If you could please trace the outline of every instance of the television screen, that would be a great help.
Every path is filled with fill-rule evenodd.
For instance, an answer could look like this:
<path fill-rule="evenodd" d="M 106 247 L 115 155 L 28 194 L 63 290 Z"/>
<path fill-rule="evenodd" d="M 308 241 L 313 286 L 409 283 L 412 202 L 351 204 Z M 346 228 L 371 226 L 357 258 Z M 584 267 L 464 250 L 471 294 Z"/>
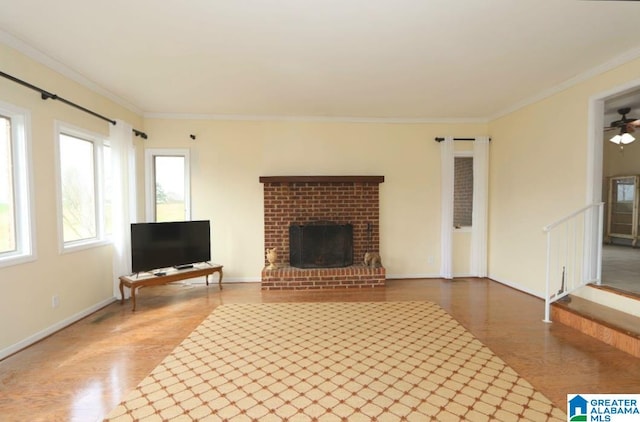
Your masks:
<path fill-rule="evenodd" d="M 137 223 L 131 224 L 131 246 L 132 272 L 141 272 L 170 267 L 210 261 L 211 257 L 210 242 L 210 220 L 201 221 L 164 222 L 156 223 Z"/>

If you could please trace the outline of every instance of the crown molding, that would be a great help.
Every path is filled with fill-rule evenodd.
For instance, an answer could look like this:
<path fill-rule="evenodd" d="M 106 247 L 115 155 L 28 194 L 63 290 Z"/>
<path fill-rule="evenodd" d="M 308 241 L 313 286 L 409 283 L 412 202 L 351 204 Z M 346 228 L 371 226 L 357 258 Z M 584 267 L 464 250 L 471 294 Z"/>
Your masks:
<path fill-rule="evenodd" d="M 158 113 L 144 112 L 143 117 L 147 119 L 191 120 L 237 121 L 282 121 L 305 122 L 330 122 L 363 123 L 400 124 L 423 124 L 427 123 L 436 124 L 441 124 L 454 123 L 461 124 L 484 123 L 489 121 L 485 118 L 421 118 L 383 117 L 360 117 L 338 116 L 306 116 L 302 115 L 298 116 L 276 115 L 242 115 L 220 114 L 200 114 L 178 113 Z"/>
<path fill-rule="evenodd" d="M 639 58 L 640 58 L 640 46 L 617 56 L 610 60 L 573 77 L 532 97 L 516 103 L 509 107 L 493 115 L 488 117 L 488 121 L 492 121 L 507 115 L 527 106 L 538 102 L 587 80 Z"/>
<path fill-rule="evenodd" d="M 142 115 L 142 111 L 134 105 L 104 88 L 77 72 L 55 59 L 36 49 L 25 42 L 6 32 L 0 29 L 0 42 L 16 50 L 22 54 L 39 63 L 94 92 L 114 102 L 138 115 Z"/>

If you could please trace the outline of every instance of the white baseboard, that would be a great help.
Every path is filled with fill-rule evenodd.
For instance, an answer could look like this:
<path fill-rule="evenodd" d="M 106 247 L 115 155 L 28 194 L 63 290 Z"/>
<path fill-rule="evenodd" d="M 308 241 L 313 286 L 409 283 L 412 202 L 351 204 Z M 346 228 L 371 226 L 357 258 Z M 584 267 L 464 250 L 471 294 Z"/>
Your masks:
<path fill-rule="evenodd" d="M 531 295 L 539 298 L 544 300 L 544 293 L 536 292 L 526 288 L 519 284 L 493 277 L 490 273 L 488 277 L 488 278 L 499 283 L 515 289 Z"/>
<path fill-rule="evenodd" d="M 246 283 L 261 282 L 261 276 L 257 276 L 259 277 L 231 277 L 229 278 L 225 277 L 223 283 L 227 282 L 236 283 Z"/>
<path fill-rule="evenodd" d="M 35 334 L 30 336 L 23 340 L 4 349 L 0 350 L 0 360 L 21 350 L 45 338 L 83 318 L 119 299 L 114 297 L 102 301 L 57 323 Z"/>
<path fill-rule="evenodd" d="M 418 274 L 386 274 L 386 279 L 409 279 L 430 278 L 440 278 L 440 274 L 429 274 L 422 273 Z"/>
<path fill-rule="evenodd" d="M 261 277 L 228 277 L 224 276 L 222 284 L 224 285 L 226 283 L 244 283 L 261 282 Z M 206 281 L 204 277 L 200 277 L 196 278 L 188 279 L 177 282 L 175 283 L 192 284 L 205 285 Z M 214 277 L 209 279 L 209 285 L 218 285 L 218 278 Z"/>

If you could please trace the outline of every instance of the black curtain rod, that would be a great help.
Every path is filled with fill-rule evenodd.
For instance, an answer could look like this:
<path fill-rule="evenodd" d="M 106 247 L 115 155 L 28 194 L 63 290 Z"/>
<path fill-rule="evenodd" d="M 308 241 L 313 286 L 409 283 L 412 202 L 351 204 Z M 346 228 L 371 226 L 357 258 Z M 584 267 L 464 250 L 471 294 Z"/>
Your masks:
<path fill-rule="evenodd" d="M 31 89 L 40 93 L 42 100 L 46 100 L 51 99 L 63 102 L 63 103 L 108 122 L 116 126 L 116 121 L 104 116 L 84 107 L 70 101 L 64 98 L 17 78 L 4 72 L 0 71 L 0 76 L 1 76 L 14 82 Z M 135 136 L 139 136 L 143 139 L 147 139 L 148 137 L 146 133 L 132 128 L 132 130 Z"/>
<path fill-rule="evenodd" d="M 453 138 L 454 141 L 474 141 L 477 139 L 475 138 Z M 435 140 L 437 142 L 441 142 L 445 140 L 445 138 L 443 137 L 436 137 Z M 491 141 L 490 137 L 489 140 L 490 141 Z"/>

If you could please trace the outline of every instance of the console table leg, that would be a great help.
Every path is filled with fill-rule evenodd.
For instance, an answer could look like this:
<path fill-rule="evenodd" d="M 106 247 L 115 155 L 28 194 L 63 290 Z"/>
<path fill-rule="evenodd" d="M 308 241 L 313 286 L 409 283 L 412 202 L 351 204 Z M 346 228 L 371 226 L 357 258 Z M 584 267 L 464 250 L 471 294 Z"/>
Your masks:
<path fill-rule="evenodd" d="M 136 305 L 136 298 L 135 293 L 136 289 L 137 288 L 133 287 L 131 289 L 132 308 L 132 312 L 135 311 Z"/>
<path fill-rule="evenodd" d="M 121 295 L 121 304 L 125 303 L 124 302 L 124 296 L 123 283 L 120 279 L 119 288 Z"/>
<path fill-rule="evenodd" d="M 222 290 L 222 284 L 223 272 L 221 268 L 218 272 L 219 274 L 219 289 Z"/>

